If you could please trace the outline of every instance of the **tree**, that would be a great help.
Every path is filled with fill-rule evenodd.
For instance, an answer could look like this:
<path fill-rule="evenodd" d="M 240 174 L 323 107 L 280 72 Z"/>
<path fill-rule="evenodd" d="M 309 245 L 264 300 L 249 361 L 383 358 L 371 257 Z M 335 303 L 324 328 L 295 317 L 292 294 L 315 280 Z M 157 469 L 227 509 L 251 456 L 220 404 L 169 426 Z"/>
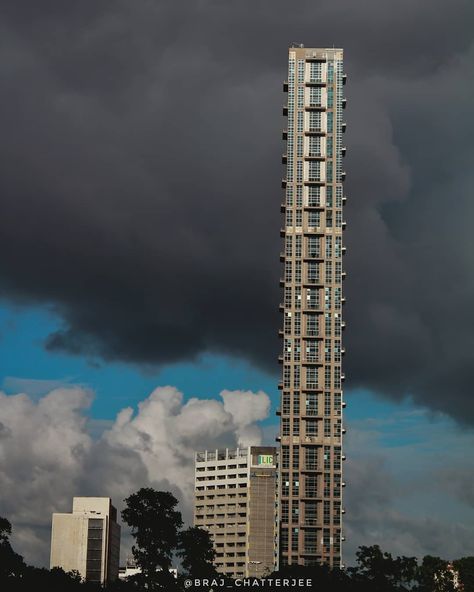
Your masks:
<path fill-rule="evenodd" d="M 465 557 L 454 561 L 453 564 L 454 569 L 458 572 L 459 576 L 460 583 L 462 584 L 462 588 L 463 592 L 474 592 L 474 557 Z"/>
<path fill-rule="evenodd" d="M 22 573 L 25 567 L 25 564 L 22 557 L 16 553 L 11 546 L 9 538 L 10 538 L 12 532 L 12 528 L 10 523 L 7 519 L 0 517 L 0 582 L 17 577 Z"/>
<path fill-rule="evenodd" d="M 421 565 L 419 566 L 416 579 L 418 584 L 415 592 L 454 592 L 455 590 L 452 570 L 449 567 L 449 563 L 441 558 L 428 555 L 424 557 Z"/>
<path fill-rule="evenodd" d="M 191 527 L 179 533 L 178 548 L 177 555 L 182 559 L 182 566 L 187 575 L 194 578 L 211 578 L 216 576 L 216 571 L 213 564 L 215 557 L 215 553 L 210 535 L 207 531 L 198 527 Z"/>
<path fill-rule="evenodd" d="M 370 547 L 363 546 L 356 552 L 358 567 L 348 569 L 355 581 L 359 580 L 366 581 L 374 585 L 374 590 L 393 591 L 397 591 L 402 592 L 407 590 L 411 590 L 415 581 L 418 567 L 416 558 L 410 557 L 397 557 L 395 560 L 390 553 L 382 552 L 378 544 Z"/>
<path fill-rule="evenodd" d="M 178 502 L 170 492 L 159 492 L 151 488 L 143 488 L 125 500 L 127 506 L 122 512 L 122 519 L 131 527 L 133 536 L 136 544 L 132 547 L 133 556 L 142 573 L 137 579 L 141 580 L 148 590 L 173 590 L 176 586 L 175 578 L 169 571 L 172 565 L 173 552 L 178 543 L 178 530 L 182 525 L 181 513 L 175 509 Z"/>

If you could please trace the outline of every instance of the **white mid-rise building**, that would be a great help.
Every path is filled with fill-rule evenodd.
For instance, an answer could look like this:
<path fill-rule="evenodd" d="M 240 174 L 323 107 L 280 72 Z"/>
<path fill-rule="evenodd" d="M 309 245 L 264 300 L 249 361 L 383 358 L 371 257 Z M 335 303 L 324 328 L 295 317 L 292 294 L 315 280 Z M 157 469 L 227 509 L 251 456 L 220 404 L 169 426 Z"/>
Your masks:
<path fill-rule="evenodd" d="M 72 513 L 54 513 L 52 519 L 52 531 L 50 567 L 60 567 L 67 572 L 76 571 L 82 576 L 83 580 L 103 584 L 115 580 L 118 576 L 120 548 L 120 527 L 117 522 L 117 511 L 109 497 L 74 497 L 73 502 L 73 508 Z"/>

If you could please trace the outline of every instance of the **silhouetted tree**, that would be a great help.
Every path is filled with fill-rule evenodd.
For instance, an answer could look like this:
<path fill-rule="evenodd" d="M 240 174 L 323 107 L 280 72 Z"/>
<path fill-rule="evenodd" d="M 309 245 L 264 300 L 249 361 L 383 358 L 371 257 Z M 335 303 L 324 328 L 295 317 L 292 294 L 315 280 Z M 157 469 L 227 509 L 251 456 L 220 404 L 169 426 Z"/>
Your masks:
<path fill-rule="evenodd" d="M 442 558 L 429 556 L 424 557 L 421 564 L 418 568 L 416 577 L 417 583 L 416 592 L 455 592 L 453 574 L 449 567 L 449 562 L 441 559 Z"/>
<path fill-rule="evenodd" d="M 0 517 L 0 582 L 4 582 L 9 579 L 17 578 L 23 572 L 26 567 L 22 557 L 16 553 L 11 546 L 10 541 L 10 537 L 12 532 L 12 528 L 10 523 L 7 519 Z"/>
<path fill-rule="evenodd" d="M 131 528 L 136 544 L 131 548 L 134 558 L 142 573 L 134 579 L 146 586 L 147 590 L 163 590 L 170 591 L 176 588 L 176 580 L 169 570 L 172 566 L 173 552 L 176 548 L 178 543 L 178 530 L 182 525 L 181 513 L 175 509 L 178 503 L 175 497 L 169 492 L 160 492 L 150 488 L 143 488 L 128 497 L 125 501 L 127 507 L 122 511 L 122 518 Z"/>
<path fill-rule="evenodd" d="M 418 566 L 416 558 L 412 557 L 398 557 L 394 559 L 390 553 L 382 552 L 378 544 L 370 547 L 362 546 L 356 554 L 357 560 L 357 566 L 348 570 L 354 581 L 356 582 L 361 580 L 373 585 L 373 590 L 405 592 L 412 589 L 416 579 Z"/>
<path fill-rule="evenodd" d="M 177 554 L 181 559 L 182 567 L 187 575 L 196 578 L 211 578 L 217 575 L 214 565 L 215 553 L 211 538 L 208 532 L 198 527 L 191 527 L 179 533 Z"/>
<path fill-rule="evenodd" d="M 454 569 L 458 571 L 460 581 L 463 587 L 463 592 L 474 592 L 474 557 L 466 557 L 453 561 L 453 565 Z"/>

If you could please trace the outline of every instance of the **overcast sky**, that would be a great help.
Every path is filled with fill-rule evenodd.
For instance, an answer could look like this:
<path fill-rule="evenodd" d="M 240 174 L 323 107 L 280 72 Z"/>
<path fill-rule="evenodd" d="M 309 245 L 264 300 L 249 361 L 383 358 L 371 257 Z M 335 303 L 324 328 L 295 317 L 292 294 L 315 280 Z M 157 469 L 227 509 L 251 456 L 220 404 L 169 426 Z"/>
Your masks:
<path fill-rule="evenodd" d="M 0 0 L 0 298 L 3 306 L 49 314 L 39 345 L 53 360 L 61 360 L 61 370 L 50 379 L 70 377 L 76 360 L 156 372 L 175 364 L 199 363 L 203 355 L 225 356 L 277 382 L 280 224 L 283 82 L 289 42 L 344 48 L 347 75 L 347 193 L 346 372 L 348 386 L 400 405 L 408 396 L 414 409 L 440 415 L 463 442 L 474 421 L 474 262 L 473 203 L 474 4 L 468 0 L 359 0 L 300 1 L 160 0 L 83 0 L 74 4 L 58 0 L 13 2 Z M 5 338 L 15 330 L 8 319 L 0 329 L 8 355 L 16 355 L 20 377 L 37 377 L 37 371 Z M 242 372 L 242 389 L 260 390 L 259 379 L 249 386 Z M 0 437 L 11 429 L 0 416 Z M 230 422 L 229 435 L 239 429 Z"/>

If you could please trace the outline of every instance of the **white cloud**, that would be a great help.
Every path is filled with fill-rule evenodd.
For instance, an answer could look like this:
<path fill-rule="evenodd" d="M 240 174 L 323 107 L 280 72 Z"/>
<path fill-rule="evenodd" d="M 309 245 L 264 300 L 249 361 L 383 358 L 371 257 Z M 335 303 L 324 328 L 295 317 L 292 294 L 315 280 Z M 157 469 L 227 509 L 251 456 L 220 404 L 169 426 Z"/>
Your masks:
<path fill-rule="evenodd" d="M 268 396 L 262 392 L 222 391 L 222 401 L 193 398 L 185 402 L 182 393 L 172 386 L 158 387 L 139 405 L 136 414 L 132 408 L 125 408 L 117 416 L 113 424 L 98 437 L 92 437 L 86 414 L 92 400 L 92 393 L 82 388 L 58 388 L 36 401 L 24 394 L 8 396 L 0 392 L 0 513 L 12 522 L 14 529 L 13 543 L 30 563 L 47 564 L 49 548 L 49 530 L 52 511 L 70 511 L 73 495 L 109 495 L 120 509 L 123 498 L 145 485 L 173 491 L 180 501 L 184 517 L 190 520 L 193 485 L 193 468 L 194 450 L 235 445 L 239 442 L 257 445 L 261 440 L 261 429 L 255 424 L 268 415 L 270 404 Z"/>

